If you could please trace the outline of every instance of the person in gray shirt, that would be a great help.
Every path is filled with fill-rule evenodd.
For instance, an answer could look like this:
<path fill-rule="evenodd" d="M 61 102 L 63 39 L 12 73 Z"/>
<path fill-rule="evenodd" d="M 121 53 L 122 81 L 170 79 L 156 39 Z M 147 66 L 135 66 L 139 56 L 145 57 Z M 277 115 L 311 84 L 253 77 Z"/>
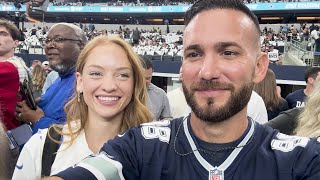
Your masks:
<path fill-rule="evenodd" d="M 153 70 L 153 66 L 150 60 L 146 57 L 141 57 L 142 62 L 144 69 L 144 75 L 146 80 L 146 84 L 148 92 L 147 104 L 149 109 L 152 113 L 154 120 L 160 120 L 173 117 L 171 115 L 169 101 L 165 91 L 162 89 L 151 83 Z"/>

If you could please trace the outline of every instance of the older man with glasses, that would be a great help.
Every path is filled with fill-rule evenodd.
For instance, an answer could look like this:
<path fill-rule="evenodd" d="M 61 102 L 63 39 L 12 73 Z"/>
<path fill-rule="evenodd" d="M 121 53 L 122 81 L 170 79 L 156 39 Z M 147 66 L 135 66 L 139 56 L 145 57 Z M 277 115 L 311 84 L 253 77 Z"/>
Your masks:
<path fill-rule="evenodd" d="M 75 77 L 75 66 L 77 59 L 87 40 L 83 31 L 78 27 L 72 24 L 62 23 L 58 23 L 51 27 L 49 31 L 46 39 L 43 39 L 43 43 L 48 60 L 50 68 L 59 73 L 59 77 L 57 79 L 41 98 L 37 105 L 37 109 L 33 110 L 28 107 L 25 101 L 18 103 L 16 109 L 19 119 L 23 121 L 32 123 L 32 127 L 33 133 L 37 133 L 38 129 L 48 128 L 51 124 L 64 123 L 66 115 L 63 108 L 68 99 L 73 94 Z"/>

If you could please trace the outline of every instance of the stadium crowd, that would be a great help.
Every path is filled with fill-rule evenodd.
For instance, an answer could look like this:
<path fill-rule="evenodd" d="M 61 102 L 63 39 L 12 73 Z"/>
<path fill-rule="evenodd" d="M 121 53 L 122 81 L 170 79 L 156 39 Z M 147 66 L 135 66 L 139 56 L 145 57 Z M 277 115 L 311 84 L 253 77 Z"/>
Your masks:
<path fill-rule="evenodd" d="M 89 40 L 99 35 L 116 35 L 120 37 L 133 45 L 134 51 L 141 55 L 160 55 L 181 56 L 183 46 L 182 42 L 183 34 L 181 31 L 173 32 L 163 32 L 158 26 L 150 30 L 138 29 L 130 29 L 126 27 L 118 26 L 120 27 L 116 30 L 96 29 L 94 24 L 81 24 L 75 24 L 83 29 L 86 35 Z M 317 28 L 318 26 L 312 24 L 308 26 L 305 22 L 304 24 L 281 25 L 277 30 L 265 27 L 261 29 L 261 42 L 262 46 L 261 50 L 268 53 L 270 45 L 276 49 L 280 50 L 280 54 L 283 53 L 284 42 L 292 40 L 299 41 L 305 41 L 309 49 L 311 49 L 313 36 L 311 32 Z M 21 43 L 20 48 L 27 50 L 30 48 L 42 48 L 41 39 L 46 38 L 49 27 L 45 26 L 44 28 L 34 26 L 31 28 L 27 28 L 23 30 L 26 39 Z"/>

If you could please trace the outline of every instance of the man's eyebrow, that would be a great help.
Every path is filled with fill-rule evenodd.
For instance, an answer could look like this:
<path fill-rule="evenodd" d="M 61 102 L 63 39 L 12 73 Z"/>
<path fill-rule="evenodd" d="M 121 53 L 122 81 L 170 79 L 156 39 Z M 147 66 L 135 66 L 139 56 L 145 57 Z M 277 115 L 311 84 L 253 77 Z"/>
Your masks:
<path fill-rule="evenodd" d="M 184 51 L 191 50 L 200 50 L 201 49 L 199 44 L 194 44 L 187 46 L 184 50 Z"/>
<path fill-rule="evenodd" d="M 0 31 L 0 33 L 6 34 L 10 34 L 6 31 Z"/>
<path fill-rule="evenodd" d="M 219 51 L 219 50 L 223 50 L 228 47 L 233 46 L 234 46 L 240 49 L 243 49 L 242 46 L 235 42 L 219 42 L 215 44 L 214 47 L 216 49 Z"/>

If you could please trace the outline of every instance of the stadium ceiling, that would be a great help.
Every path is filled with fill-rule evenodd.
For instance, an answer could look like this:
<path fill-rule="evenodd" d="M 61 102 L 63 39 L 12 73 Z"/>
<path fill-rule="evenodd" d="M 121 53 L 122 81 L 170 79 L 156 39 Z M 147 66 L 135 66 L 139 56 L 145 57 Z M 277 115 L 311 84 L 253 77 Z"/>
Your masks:
<path fill-rule="evenodd" d="M 70 13 L 64 12 L 55 13 L 51 12 L 46 12 L 44 16 L 44 22 L 66 22 L 75 23 L 73 22 L 108 24 L 136 24 L 138 20 L 139 24 L 164 24 L 166 19 L 169 20 L 170 24 L 183 24 L 183 21 L 180 20 L 183 19 L 184 13 L 129 13 L 131 14 L 123 13 L 86 13 L 74 12 Z M 301 10 L 291 11 L 285 10 L 287 11 L 253 11 L 257 16 L 261 24 L 268 23 L 297 23 L 304 20 L 307 22 L 319 23 L 320 10 Z M 0 17 L 9 17 L 13 18 L 17 15 L 13 12 L 8 12 L 0 11 Z M 42 19 L 42 14 L 34 14 L 38 19 Z M 297 17 L 308 17 L 306 18 L 299 18 Z"/>

